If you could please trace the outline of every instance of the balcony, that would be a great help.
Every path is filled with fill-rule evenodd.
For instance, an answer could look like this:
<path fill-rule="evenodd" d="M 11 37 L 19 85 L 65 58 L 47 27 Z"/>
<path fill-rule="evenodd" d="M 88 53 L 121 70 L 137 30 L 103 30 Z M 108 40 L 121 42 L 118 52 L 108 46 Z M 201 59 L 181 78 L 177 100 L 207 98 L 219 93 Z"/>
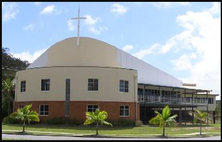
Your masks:
<path fill-rule="evenodd" d="M 191 98 L 187 100 L 185 100 L 179 97 L 175 98 L 155 96 L 156 95 L 149 96 L 145 96 L 143 97 L 142 95 L 138 95 L 138 101 L 141 102 L 150 102 L 157 103 L 155 102 L 163 103 L 167 103 L 180 104 L 184 104 L 191 105 L 193 100 L 193 104 L 198 105 L 207 105 L 207 101 L 202 101 L 196 100 Z"/>

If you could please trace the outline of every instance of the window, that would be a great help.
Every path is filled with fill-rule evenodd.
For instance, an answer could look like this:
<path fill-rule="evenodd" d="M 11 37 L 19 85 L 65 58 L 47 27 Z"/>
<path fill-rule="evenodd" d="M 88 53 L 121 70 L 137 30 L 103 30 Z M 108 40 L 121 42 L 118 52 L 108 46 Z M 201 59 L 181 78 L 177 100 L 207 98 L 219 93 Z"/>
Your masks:
<path fill-rule="evenodd" d="M 49 105 L 40 105 L 39 115 L 45 116 L 43 115 L 49 115 Z"/>
<path fill-rule="evenodd" d="M 67 102 L 68 101 L 70 100 L 70 79 L 66 79 L 66 93 L 65 91 L 66 97 L 65 96 Z"/>
<path fill-rule="evenodd" d="M 98 91 L 98 79 L 88 79 L 88 91 Z"/>
<path fill-rule="evenodd" d="M 119 89 L 120 92 L 128 92 L 128 81 L 122 80 L 120 80 Z"/>
<path fill-rule="evenodd" d="M 205 100 L 207 99 L 203 98 L 202 103 L 206 104 L 205 103 Z"/>
<path fill-rule="evenodd" d="M 70 79 L 66 79 L 65 84 L 66 87 L 65 92 L 65 116 L 69 116 L 70 104 L 69 106 L 70 96 Z"/>
<path fill-rule="evenodd" d="M 50 89 L 50 79 L 42 79 L 41 82 L 41 91 L 49 91 Z"/>
<path fill-rule="evenodd" d="M 213 104 L 213 100 L 214 102 L 213 98 L 208 98 L 208 102 L 209 104 Z"/>
<path fill-rule="evenodd" d="M 197 103 L 200 103 L 200 98 L 197 98 Z"/>
<path fill-rule="evenodd" d="M 19 107 L 20 109 L 24 107 L 26 105 L 19 105 Z"/>
<path fill-rule="evenodd" d="M 129 106 L 120 106 L 120 117 L 129 117 Z"/>
<path fill-rule="evenodd" d="M 87 107 L 87 111 L 90 112 L 95 112 L 96 109 L 98 109 L 98 105 L 88 105 Z"/>
<path fill-rule="evenodd" d="M 26 81 L 21 81 L 21 92 L 25 92 L 26 90 Z"/>
<path fill-rule="evenodd" d="M 190 103 L 190 97 L 186 97 L 186 102 L 189 103 Z"/>

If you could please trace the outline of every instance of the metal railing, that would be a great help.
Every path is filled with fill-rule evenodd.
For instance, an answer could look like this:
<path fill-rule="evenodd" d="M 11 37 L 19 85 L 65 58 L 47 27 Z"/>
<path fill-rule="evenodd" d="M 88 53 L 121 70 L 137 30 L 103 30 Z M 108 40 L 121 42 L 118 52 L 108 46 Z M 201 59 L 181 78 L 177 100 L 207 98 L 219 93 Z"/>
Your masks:
<path fill-rule="evenodd" d="M 201 102 L 194 101 L 196 100 L 191 98 L 188 102 L 188 100 L 181 100 L 183 99 L 179 97 L 175 98 L 155 96 L 156 95 L 149 96 L 145 96 L 143 97 L 142 95 L 138 95 L 138 101 L 141 102 L 156 102 L 169 103 L 184 104 L 192 104 L 192 100 L 193 102 L 193 104 L 206 105 L 207 103 L 207 101 L 203 102 L 199 101 Z"/>

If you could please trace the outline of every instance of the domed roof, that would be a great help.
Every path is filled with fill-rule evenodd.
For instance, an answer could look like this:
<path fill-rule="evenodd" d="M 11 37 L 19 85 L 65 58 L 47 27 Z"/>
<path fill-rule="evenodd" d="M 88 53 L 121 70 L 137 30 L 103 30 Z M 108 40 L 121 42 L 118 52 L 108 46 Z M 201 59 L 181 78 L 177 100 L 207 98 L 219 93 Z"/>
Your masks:
<path fill-rule="evenodd" d="M 41 67 L 60 66 L 92 66 L 113 67 L 122 67 L 117 62 L 117 51 L 116 47 L 113 46 L 104 42 L 91 38 L 85 37 L 81 37 L 80 39 L 80 43 L 77 47 L 77 38 L 75 37 L 71 37 L 58 42 L 53 45 L 46 51 L 27 68 Z"/>
<path fill-rule="evenodd" d="M 182 87 L 182 82 L 178 79 L 139 59 L 125 52 L 124 51 L 104 42 L 92 38 L 84 37 L 80 37 L 80 43 L 77 47 L 77 37 L 72 37 L 63 40 L 53 45 L 47 50 L 27 68 L 45 67 L 62 66 L 86 66 L 109 67 L 114 67 L 132 69 L 137 70 L 138 76 L 138 83 L 144 83 L 160 85 L 171 86 L 175 86 Z"/>

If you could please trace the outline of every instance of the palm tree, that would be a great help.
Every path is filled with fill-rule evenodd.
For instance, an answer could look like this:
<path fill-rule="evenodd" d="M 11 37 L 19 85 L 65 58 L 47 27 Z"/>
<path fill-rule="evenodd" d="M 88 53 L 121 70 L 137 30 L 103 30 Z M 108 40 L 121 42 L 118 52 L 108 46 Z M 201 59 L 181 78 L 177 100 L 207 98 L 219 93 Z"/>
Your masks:
<path fill-rule="evenodd" d="M 19 119 L 23 121 L 23 134 L 25 131 L 25 129 L 26 122 L 27 120 L 29 125 L 31 121 L 34 121 L 39 122 L 40 120 L 37 112 L 35 111 L 30 111 L 30 110 L 32 106 L 32 104 L 29 104 L 25 106 L 24 107 L 17 110 L 17 112 L 12 113 L 11 116 L 17 119 Z"/>
<path fill-rule="evenodd" d="M 7 92 L 7 96 L 8 108 L 8 116 L 10 113 L 10 104 L 11 100 L 10 102 L 11 98 L 11 93 L 14 87 L 14 83 L 11 81 L 10 80 L 8 77 L 6 80 L 2 80 L 2 94 L 5 90 Z"/>
<path fill-rule="evenodd" d="M 99 125 L 103 125 L 103 124 L 112 126 L 112 124 L 104 120 L 106 120 L 108 116 L 108 115 L 106 111 L 101 111 L 98 109 L 96 109 L 95 112 L 86 112 L 86 118 L 87 118 L 84 123 L 84 125 L 96 124 L 96 135 L 98 135 L 98 131 Z"/>
<path fill-rule="evenodd" d="M 207 120 L 208 118 L 209 120 L 209 114 L 206 112 L 201 112 L 200 110 L 196 109 L 195 109 L 193 113 L 194 117 L 194 123 L 198 122 L 196 121 L 199 120 L 200 126 L 200 135 L 202 135 L 202 122 L 206 122 Z M 188 113 L 191 115 L 192 115 L 192 113 Z"/>
<path fill-rule="evenodd" d="M 155 111 L 156 114 L 158 114 L 149 121 L 150 124 L 159 125 L 160 129 L 162 126 L 163 130 L 163 135 L 165 138 L 165 128 L 167 125 L 172 126 L 177 124 L 176 120 L 174 119 L 178 116 L 176 115 L 170 116 L 171 112 L 170 114 L 170 110 L 169 106 L 165 106 L 163 110 L 162 109 L 162 114 L 161 114 L 157 111 Z"/>

